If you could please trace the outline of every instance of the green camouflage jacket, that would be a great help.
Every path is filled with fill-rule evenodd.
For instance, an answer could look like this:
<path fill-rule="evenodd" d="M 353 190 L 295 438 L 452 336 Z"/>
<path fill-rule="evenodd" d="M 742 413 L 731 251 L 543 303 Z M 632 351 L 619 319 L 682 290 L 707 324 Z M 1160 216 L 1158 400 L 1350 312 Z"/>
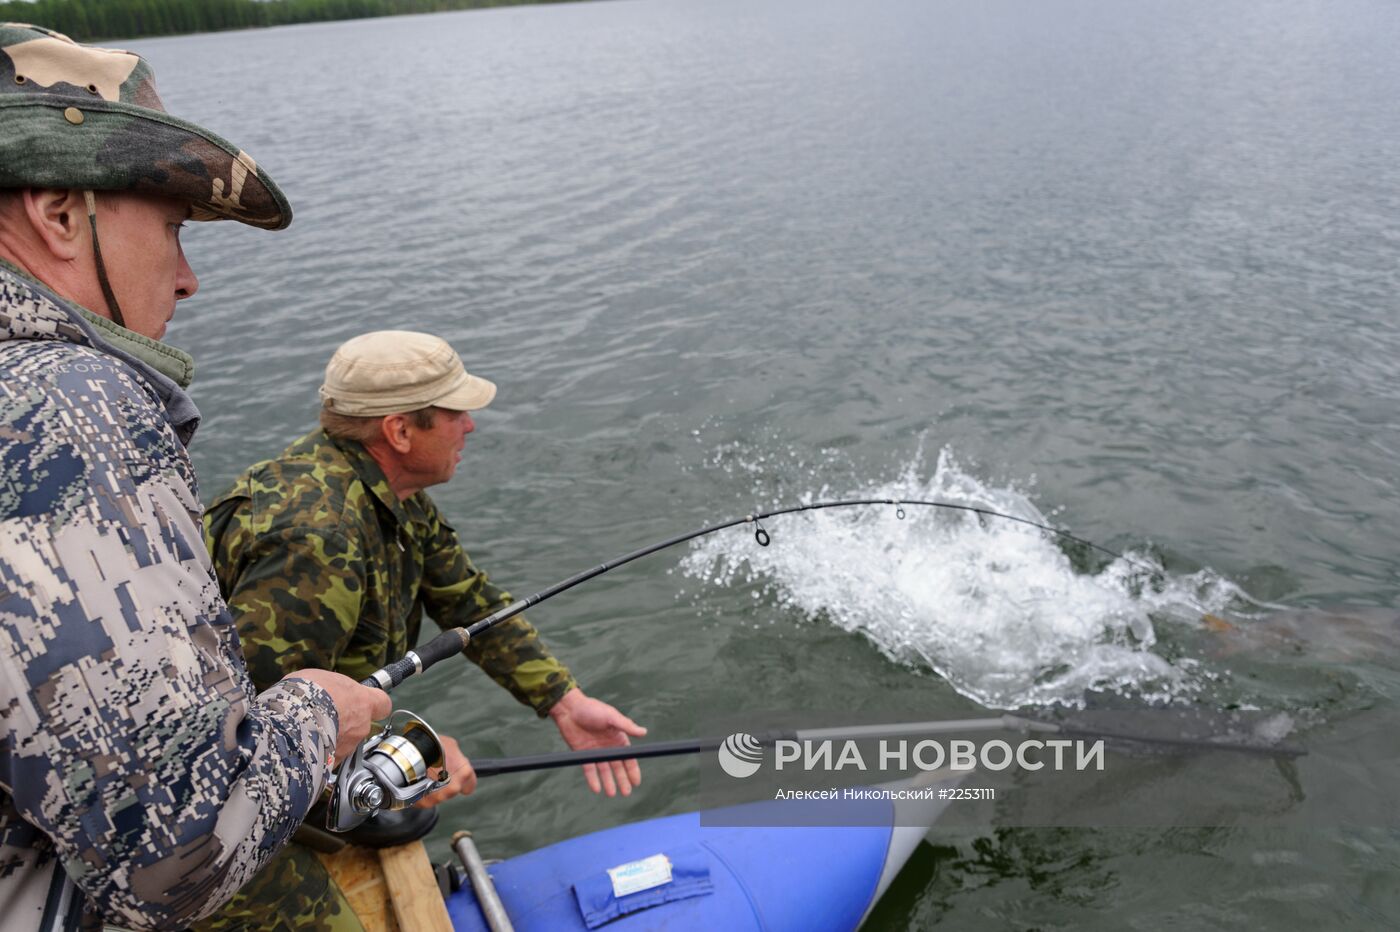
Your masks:
<path fill-rule="evenodd" d="M 93 316 L 12 267 L 0 262 L 0 927 L 36 929 L 79 911 L 131 929 L 178 928 L 211 912 L 247 882 L 286 842 L 324 785 L 337 731 L 336 711 L 326 691 L 304 680 L 288 680 L 255 695 L 238 648 L 238 639 L 202 542 L 196 480 L 185 447 L 200 420 L 195 406 L 176 381 L 139 357 L 156 346 Z"/>
<path fill-rule="evenodd" d="M 206 512 L 205 534 L 221 588 L 236 618 L 250 672 L 256 684 L 272 682 L 291 671 L 311 667 L 334 670 L 359 680 L 402 656 L 416 644 L 424 611 L 442 628 L 467 625 L 511 603 L 513 599 L 472 565 L 457 536 L 425 492 L 399 502 L 374 459 L 356 442 L 334 440 L 318 429 L 292 444 L 278 458 L 253 465 Z M 532 626 L 520 615 L 473 641 L 464 653 L 504 688 L 542 715 L 575 684 L 568 670 L 549 653 Z"/>

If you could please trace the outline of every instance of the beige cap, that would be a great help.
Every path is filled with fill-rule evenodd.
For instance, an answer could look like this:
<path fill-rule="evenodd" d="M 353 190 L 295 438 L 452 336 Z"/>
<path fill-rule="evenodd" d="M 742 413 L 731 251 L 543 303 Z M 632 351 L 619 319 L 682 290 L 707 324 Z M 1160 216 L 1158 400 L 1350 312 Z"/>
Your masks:
<path fill-rule="evenodd" d="M 459 356 L 446 341 L 433 335 L 407 331 L 375 331 L 355 337 L 340 346 L 327 365 L 324 383 L 318 392 L 325 409 L 349 416 L 374 417 L 407 412 L 432 406 L 461 411 L 472 411 L 486 407 L 497 393 L 494 383 L 467 373 Z"/>

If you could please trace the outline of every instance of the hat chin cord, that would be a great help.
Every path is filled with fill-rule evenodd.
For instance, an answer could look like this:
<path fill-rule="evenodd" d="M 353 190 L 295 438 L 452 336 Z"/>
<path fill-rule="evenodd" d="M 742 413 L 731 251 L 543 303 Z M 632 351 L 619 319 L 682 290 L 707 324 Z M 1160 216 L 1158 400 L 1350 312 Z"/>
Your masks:
<path fill-rule="evenodd" d="M 113 320 L 118 326 L 125 327 L 124 317 L 110 283 L 102 256 L 97 228 L 95 195 L 91 189 L 83 192 L 92 234 L 92 242 L 97 278 Z"/>

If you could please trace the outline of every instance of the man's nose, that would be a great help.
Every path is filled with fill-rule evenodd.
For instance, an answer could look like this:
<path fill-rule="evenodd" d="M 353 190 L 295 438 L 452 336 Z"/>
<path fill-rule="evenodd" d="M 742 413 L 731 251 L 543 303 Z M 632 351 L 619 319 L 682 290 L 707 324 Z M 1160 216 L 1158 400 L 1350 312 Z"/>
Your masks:
<path fill-rule="evenodd" d="M 176 280 L 176 299 L 181 300 L 193 296 L 199 288 L 199 283 L 197 278 L 186 258 L 181 247 L 179 259 L 179 267 Z"/>

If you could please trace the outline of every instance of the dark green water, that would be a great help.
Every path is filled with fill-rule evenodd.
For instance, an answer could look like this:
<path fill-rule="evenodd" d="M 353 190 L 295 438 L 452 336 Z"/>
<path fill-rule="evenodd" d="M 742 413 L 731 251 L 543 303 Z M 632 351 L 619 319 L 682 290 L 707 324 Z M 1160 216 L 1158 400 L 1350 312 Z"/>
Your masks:
<path fill-rule="evenodd" d="M 695 1 L 561 5 L 143 41 L 170 110 L 202 120 L 248 149 L 288 190 L 298 219 L 281 235 L 213 224 L 185 237 L 204 292 L 183 306 L 169 337 L 200 359 L 194 392 L 207 417 L 193 450 L 207 495 L 311 426 L 321 369 L 337 343 L 364 330 L 397 327 L 439 332 L 502 391 L 479 420 L 457 480 L 434 493 L 480 563 L 519 595 L 655 539 L 768 504 L 842 495 L 959 496 L 1042 518 L 1166 566 L 1166 582 L 1135 596 L 1107 568 L 1005 527 L 970 528 L 928 515 L 849 514 L 773 523 L 774 547 L 760 553 L 742 532 L 649 559 L 548 603 L 530 616 L 593 694 L 612 700 L 665 739 L 780 712 L 960 717 L 985 709 L 1161 702 L 1280 711 L 1314 753 L 1286 773 L 1269 764 L 1147 768 L 1139 785 L 1230 782 L 1232 796 L 1207 828 L 947 828 L 932 835 L 875 915 L 875 928 L 1390 928 L 1400 924 L 1400 824 L 1393 798 L 1400 753 L 1400 488 L 1400 325 L 1400 6 L 1380 0 L 1339 2 L 737 3 Z M 594 801 L 575 773 L 500 778 L 444 810 L 444 822 L 471 826 L 488 855 L 504 856 L 595 828 L 701 805 L 694 762 L 653 763 L 631 800 Z M 548 750 L 558 739 L 477 674 L 439 670 L 395 694 L 481 757 Z M 1235 623 L 1224 636 L 1202 625 L 1206 610 Z"/>

